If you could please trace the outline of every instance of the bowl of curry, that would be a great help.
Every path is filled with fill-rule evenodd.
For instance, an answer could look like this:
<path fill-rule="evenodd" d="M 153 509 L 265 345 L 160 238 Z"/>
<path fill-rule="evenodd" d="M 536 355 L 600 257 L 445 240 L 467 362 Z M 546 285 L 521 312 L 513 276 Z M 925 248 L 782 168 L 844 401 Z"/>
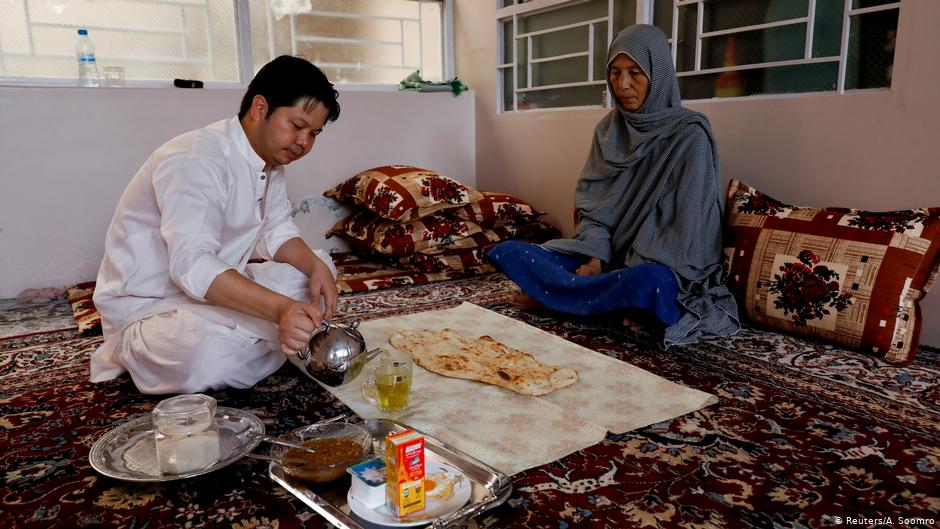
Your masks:
<path fill-rule="evenodd" d="M 290 448 L 278 445 L 272 448 L 271 455 L 282 460 L 277 463 L 287 475 L 298 479 L 320 483 L 332 481 L 346 474 L 346 468 L 371 457 L 372 445 L 372 436 L 366 429 L 351 423 L 329 423 L 302 427 L 291 432 L 286 438 L 309 448 L 315 449 L 313 453 L 295 448 Z"/>

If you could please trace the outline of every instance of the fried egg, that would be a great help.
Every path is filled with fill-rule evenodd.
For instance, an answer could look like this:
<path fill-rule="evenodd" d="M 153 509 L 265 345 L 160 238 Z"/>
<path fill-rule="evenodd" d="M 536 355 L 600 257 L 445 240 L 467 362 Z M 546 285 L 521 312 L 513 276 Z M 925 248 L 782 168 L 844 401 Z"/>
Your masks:
<path fill-rule="evenodd" d="M 427 498 L 439 501 L 448 500 L 454 493 L 454 488 L 456 481 L 456 477 L 446 472 L 429 473 L 424 477 L 425 493 Z"/>

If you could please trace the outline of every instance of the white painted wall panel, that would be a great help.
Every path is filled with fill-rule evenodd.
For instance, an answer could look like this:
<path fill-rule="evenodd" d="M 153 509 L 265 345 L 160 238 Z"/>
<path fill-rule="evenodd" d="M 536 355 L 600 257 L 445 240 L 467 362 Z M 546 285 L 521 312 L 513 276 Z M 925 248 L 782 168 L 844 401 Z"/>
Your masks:
<path fill-rule="evenodd" d="M 27 88 L 0 87 L 0 298 L 13 297 L 26 288 L 60 286 L 94 279 L 101 259 L 105 233 L 117 202 L 128 181 L 155 148 L 181 133 L 236 114 L 242 90 Z M 340 97 L 341 119 L 327 126 L 310 155 L 288 166 L 289 192 L 292 202 L 321 195 L 324 190 L 366 168 L 391 163 L 409 164 L 433 169 L 475 186 L 474 94 L 424 93 L 385 91 L 341 91 Z M 309 214 L 300 214 L 296 220 L 307 243 L 315 248 L 338 246 L 337 239 L 325 240 L 323 234 L 337 220 L 328 209 L 314 205 Z"/>

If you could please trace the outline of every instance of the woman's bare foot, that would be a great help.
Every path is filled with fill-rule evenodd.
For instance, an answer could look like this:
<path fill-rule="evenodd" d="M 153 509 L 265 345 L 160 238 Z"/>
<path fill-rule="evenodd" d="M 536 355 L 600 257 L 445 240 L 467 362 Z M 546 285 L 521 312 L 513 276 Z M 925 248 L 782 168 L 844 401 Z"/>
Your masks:
<path fill-rule="evenodd" d="M 639 332 L 643 329 L 643 325 L 635 321 L 629 317 L 625 317 L 623 320 L 623 324 L 626 328 L 635 332 Z"/>
<path fill-rule="evenodd" d="M 515 294 L 510 298 L 509 303 L 513 306 L 520 309 L 526 310 L 547 311 L 551 311 L 551 309 L 528 295 L 520 292 Z"/>
<path fill-rule="evenodd" d="M 520 292 L 521 293 L 514 294 L 510 300 L 510 304 L 517 308 L 538 313 L 552 314 L 556 315 L 561 313 L 545 305 L 528 295 Z"/>
<path fill-rule="evenodd" d="M 625 328 L 635 332 L 642 332 L 645 330 L 649 332 L 655 332 L 656 329 L 662 329 L 664 324 L 650 312 L 644 310 L 631 308 L 624 311 L 623 316 L 623 324 Z"/>
<path fill-rule="evenodd" d="M 575 272 L 576 275 L 581 276 L 589 276 L 598 275 L 603 272 L 603 267 L 601 261 L 596 258 L 591 258 L 589 261 L 581 265 Z"/>

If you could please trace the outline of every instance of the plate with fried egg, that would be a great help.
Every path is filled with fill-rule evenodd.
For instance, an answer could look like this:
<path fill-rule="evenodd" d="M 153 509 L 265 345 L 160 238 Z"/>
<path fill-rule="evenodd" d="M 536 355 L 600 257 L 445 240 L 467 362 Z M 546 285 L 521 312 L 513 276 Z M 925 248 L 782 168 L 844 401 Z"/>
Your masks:
<path fill-rule="evenodd" d="M 384 505 L 374 508 L 367 507 L 351 495 L 347 493 L 347 502 L 352 512 L 365 521 L 386 527 L 405 527 L 425 525 L 441 517 L 449 515 L 464 506 L 472 495 L 472 482 L 458 469 L 452 465 L 430 461 L 426 461 L 424 477 L 426 506 L 424 510 L 400 518 L 393 515 Z"/>

